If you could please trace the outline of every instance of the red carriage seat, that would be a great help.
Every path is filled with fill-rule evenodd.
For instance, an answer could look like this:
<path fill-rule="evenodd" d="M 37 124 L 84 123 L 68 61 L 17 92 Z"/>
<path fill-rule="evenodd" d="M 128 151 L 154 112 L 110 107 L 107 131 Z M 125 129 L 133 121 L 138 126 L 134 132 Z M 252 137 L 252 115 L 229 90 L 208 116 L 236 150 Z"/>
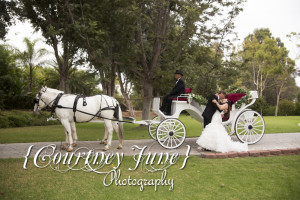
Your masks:
<path fill-rule="evenodd" d="M 244 96 L 247 94 L 245 93 L 234 93 L 226 95 L 226 99 L 230 100 L 233 104 L 235 103 Z"/>
<path fill-rule="evenodd" d="M 179 98 L 174 98 L 171 100 L 182 101 L 188 101 L 188 98 L 184 97 L 177 97 Z M 190 94 L 192 92 L 192 88 L 185 88 L 185 94 Z"/>

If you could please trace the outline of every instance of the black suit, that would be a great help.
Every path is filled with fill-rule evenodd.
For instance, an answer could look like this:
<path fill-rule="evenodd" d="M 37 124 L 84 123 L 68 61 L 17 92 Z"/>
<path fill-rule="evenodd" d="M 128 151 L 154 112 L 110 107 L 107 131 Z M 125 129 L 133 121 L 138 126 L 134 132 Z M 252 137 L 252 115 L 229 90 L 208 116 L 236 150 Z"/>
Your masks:
<path fill-rule="evenodd" d="M 220 111 L 216 104 L 211 101 L 214 99 L 218 101 L 218 97 L 214 94 L 212 94 L 208 99 L 208 101 L 205 109 L 202 115 L 204 119 L 204 129 L 210 122 L 211 124 L 211 120 L 213 116 L 217 109 L 218 110 Z"/>
<path fill-rule="evenodd" d="M 172 99 L 177 97 L 185 93 L 185 83 L 183 79 L 181 77 L 177 82 L 176 84 L 172 90 L 168 95 L 164 96 L 163 102 L 161 108 L 159 109 L 169 115 L 171 113 L 171 109 Z"/>

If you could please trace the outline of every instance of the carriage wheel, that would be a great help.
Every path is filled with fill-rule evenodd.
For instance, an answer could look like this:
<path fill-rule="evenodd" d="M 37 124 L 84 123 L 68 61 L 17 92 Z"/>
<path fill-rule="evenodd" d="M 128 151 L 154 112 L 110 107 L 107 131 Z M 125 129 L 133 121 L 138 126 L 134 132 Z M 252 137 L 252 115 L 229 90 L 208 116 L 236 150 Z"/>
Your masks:
<path fill-rule="evenodd" d="M 249 144 L 254 144 L 256 143 L 263 137 L 265 129 L 265 123 L 263 117 L 257 112 L 252 110 L 248 110 L 241 113 L 236 120 L 235 127 L 235 131 L 238 138 L 241 142 L 245 142 Z"/>
<path fill-rule="evenodd" d="M 159 143 L 159 144 L 165 148 L 172 149 L 179 147 L 184 141 L 186 136 L 186 130 L 184 125 L 180 120 L 176 119 L 166 119 L 159 124 L 157 128 L 156 136 Z"/>
<path fill-rule="evenodd" d="M 229 136 L 233 135 L 234 134 L 234 130 L 232 133 L 232 124 L 230 123 L 228 124 L 226 124 L 224 125 L 227 132 Z"/>
<path fill-rule="evenodd" d="M 156 140 L 156 131 L 158 126 L 161 121 L 157 115 L 156 118 L 155 116 L 152 120 L 154 121 L 148 126 L 148 131 L 151 137 L 155 140 Z"/>

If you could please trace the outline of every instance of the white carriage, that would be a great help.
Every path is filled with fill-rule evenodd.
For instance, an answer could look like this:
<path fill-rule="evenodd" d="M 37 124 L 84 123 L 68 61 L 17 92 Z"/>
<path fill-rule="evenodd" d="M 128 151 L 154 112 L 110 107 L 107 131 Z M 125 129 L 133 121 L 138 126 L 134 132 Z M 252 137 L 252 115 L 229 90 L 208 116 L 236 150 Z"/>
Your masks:
<path fill-rule="evenodd" d="M 188 91 L 186 88 L 186 93 L 172 100 L 172 104 L 171 115 L 166 115 L 160 111 L 159 107 L 160 103 L 160 98 L 158 97 L 154 98 L 153 103 L 153 111 L 158 115 L 151 120 L 147 121 L 148 129 L 149 133 L 153 139 L 158 141 L 159 144 L 165 148 L 171 149 L 178 148 L 184 141 L 186 137 L 186 129 L 183 123 L 178 119 L 181 112 L 186 110 L 190 115 L 190 116 L 203 124 L 203 119 L 202 114 L 205 108 L 205 106 L 199 104 L 193 100 L 191 93 L 191 88 L 188 88 Z M 235 108 L 235 104 L 232 105 L 229 119 L 222 122 L 226 129 L 229 135 L 233 135 L 235 133 L 237 137 L 241 142 L 245 142 L 249 144 L 255 144 L 263 137 L 265 129 L 265 123 L 262 116 L 257 112 L 250 109 L 249 110 L 249 106 L 253 105 L 258 97 L 257 91 L 250 91 L 251 98 L 251 102 L 247 105 L 243 104 L 239 109 Z"/>

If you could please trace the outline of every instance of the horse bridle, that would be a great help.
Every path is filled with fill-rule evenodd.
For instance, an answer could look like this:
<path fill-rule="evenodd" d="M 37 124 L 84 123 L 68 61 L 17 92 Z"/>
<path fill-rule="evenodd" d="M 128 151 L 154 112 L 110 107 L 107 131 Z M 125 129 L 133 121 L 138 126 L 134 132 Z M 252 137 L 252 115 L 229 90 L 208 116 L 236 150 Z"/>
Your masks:
<path fill-rule="evenodd" d="M 43 93 L 41 92 L 39 92 L 38 97 L 39 98 L 35 97 L 34 99 L 34 103 L 37 104 L 37 110 L 39 110 L 39 101 L 41 101 L 46 105 L 45 108 L 49 106 L 50 107 L 49 105 L 55 101 L 57 97 L 55 98 L 47 104 L 42 98 L 42 94 L 44 93 L 45 93 L 47 89 L 46 88 L 44 92 L 43 90 Z"/>

